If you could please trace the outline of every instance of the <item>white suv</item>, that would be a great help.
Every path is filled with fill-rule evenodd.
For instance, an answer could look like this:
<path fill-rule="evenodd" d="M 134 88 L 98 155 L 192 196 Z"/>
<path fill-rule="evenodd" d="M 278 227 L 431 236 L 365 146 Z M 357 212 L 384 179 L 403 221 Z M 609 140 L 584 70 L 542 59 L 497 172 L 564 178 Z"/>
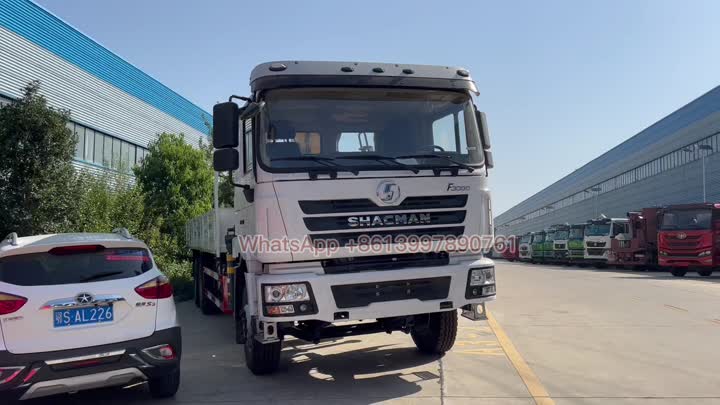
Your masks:
<path fill-rule="evenodd" d="M 26 399 L 101 387 L 127 385 L 147 381 L 151 394 L 156 397 L 170 397 L 177 392 L 180 376 L 181 336 L 169 280 L 158 270 L 147 246 L 123 229 L 110 234 L 54 234 L 18 238 L 16 234 L 10 234 L 0 245 L 0 396 Z"/>

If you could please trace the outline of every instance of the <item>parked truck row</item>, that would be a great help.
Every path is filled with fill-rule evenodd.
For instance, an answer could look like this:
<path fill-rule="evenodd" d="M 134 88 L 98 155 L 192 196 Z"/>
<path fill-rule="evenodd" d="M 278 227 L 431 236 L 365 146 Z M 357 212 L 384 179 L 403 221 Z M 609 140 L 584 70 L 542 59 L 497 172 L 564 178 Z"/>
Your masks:
<path fill-rule="evenodd" d="M 530 232 L 520 236 L 510 236 L 507 240 L 507 248 L 503 250 L 502 256 L 511 261 L 517 260 L 534 263 L 593 265 L 597 267 L 613 266 L 634 269 L 660 269 L 670 271 L 675 277 L 684 277 L 689 271 L 707 277 L 720 266 L 720 203 L 697 203 L 647 208 L 627 213 L 626 218 L 600 218 L 589 220 L 585 223 L 571 225 L 559 224 L 537 232 Z"/>

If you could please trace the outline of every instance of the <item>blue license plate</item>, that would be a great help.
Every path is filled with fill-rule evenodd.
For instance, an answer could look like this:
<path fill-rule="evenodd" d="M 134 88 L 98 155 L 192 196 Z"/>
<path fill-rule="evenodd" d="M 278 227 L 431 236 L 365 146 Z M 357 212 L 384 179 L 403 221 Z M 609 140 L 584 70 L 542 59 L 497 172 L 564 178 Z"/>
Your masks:
<path fill-rule="evenodd" d="M 82 308 L 73 308 L 69 309 L 55 310 L 53 320 L 55 328 L 59 328 L 78 325 L 104 323 L 113 321 L 114 313 L 112 305 L 108 306 L 102 306 Z"/>

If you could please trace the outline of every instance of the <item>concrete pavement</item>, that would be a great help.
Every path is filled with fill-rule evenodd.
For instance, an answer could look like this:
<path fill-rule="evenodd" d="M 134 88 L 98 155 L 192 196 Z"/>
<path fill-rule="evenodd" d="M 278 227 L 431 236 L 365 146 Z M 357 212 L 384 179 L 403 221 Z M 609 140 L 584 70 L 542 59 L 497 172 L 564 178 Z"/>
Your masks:
<path fill-rule="evenodd" d="M 311 345 L 295 340 L 286 340 L 280 372 L 272 376 L 255 377 L 245 369 L 242 347 L 233 343 L 232 319 L 226 316 L 202 316 L 192 303 L 178 304 L 185 338 L 181 388 L 175 400 L 152 401 L 142 386 L 125 389 L 106 389 L 32 402 L 52 404 L 89 403 L 124 403 L 243 404 L 279 402 L 293 404 L 367 404 L 372 403 L 429 404 L 720 404 L 720 277 L 678 279 L 663 273 L 644 273 L 498 262 L 497 271 L 499 299 L 488 306 L 496 323 L 466 321 L 462 317 L 455 348 L 443 357 L 418 355 L 409 336 L 400 333 L 352 337 Z"/>

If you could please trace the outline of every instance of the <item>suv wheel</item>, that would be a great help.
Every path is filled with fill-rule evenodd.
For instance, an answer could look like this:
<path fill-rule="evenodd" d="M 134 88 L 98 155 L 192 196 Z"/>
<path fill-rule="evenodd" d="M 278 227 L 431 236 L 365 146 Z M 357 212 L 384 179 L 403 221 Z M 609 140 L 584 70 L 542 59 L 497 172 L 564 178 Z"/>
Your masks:
<path fill-rule="evenodd" d="M 698 271 L 698 274 L 703 277 L 710 277 L 712 274 L 712 270 L 704 270 L 702 271 Z"/>
<path fill-rule="evenodd" d="M 168 398 L 174 396 L 178 390 L 180 382 L 180 370 L 178 366 L 174 371 L 167 375 L 150 379 L 148 383 L 149 390 L 153 398 Z"/>
<path fill-rule="evenodd" d="M 671 272 L 672 275 L 676 277 L 683 277 L 685 276 L 687 272 L 686 270 L 678 269 L 672 269 Z"/>

